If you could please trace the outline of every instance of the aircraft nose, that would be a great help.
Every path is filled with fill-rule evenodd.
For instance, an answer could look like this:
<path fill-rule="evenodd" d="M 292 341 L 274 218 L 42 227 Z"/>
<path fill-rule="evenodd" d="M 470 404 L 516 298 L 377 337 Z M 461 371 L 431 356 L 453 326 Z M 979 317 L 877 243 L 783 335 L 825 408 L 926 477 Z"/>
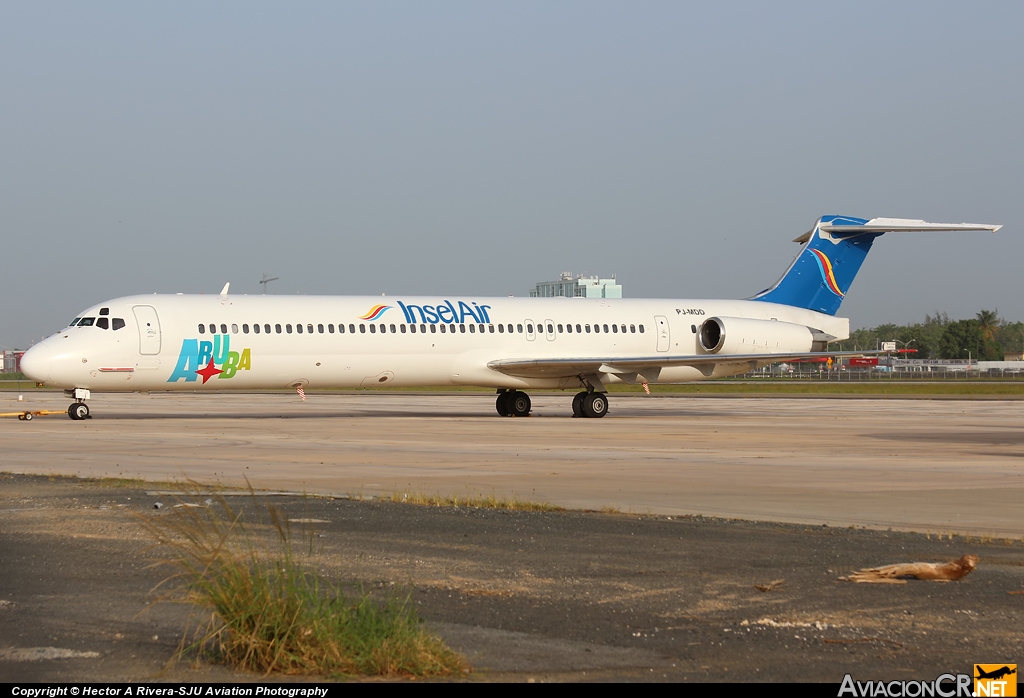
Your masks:
<path fill-rule="evenodd" d="M 30 379 L 37 382 L 44 382 L 50 378 L 53 354 L 52 347 L 48 345 L 44 342 L 27 350 L 22 357 L 20 365 L 22 372 Z"/>

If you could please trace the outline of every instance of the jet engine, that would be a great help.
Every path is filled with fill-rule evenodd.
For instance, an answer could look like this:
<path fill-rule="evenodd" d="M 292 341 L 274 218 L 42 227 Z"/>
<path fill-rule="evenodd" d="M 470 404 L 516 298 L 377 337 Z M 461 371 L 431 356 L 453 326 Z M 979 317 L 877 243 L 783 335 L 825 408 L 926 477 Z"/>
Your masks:
<path fill-rule="evenodd" d="M 713 354 L 797 353 L 826 351 L 827 342 L 836 338 L 818 330 L 802 325 L 786 322 L 730 317 L 710 317 L 701 324 L 698 334 L 699 342 L 704 351 Z"/>

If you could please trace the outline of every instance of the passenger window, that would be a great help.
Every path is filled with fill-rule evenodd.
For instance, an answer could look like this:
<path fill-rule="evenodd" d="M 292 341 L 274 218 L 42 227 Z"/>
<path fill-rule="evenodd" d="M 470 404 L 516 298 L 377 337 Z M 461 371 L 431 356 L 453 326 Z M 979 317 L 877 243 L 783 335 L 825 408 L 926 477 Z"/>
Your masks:
<path fill-rule="evenodd" d="M 638 327 L 640 333 L 644 333 L 645 329 L 643 324 L 640 324 Z"/>
<path fill-rule="evenodd" d="M 390 326 L 389 328 L 391 333 L 395 333 L 396 332 L 396 328 L 395 324 L 390 324 Z"/>
<path fill-rule="evenodd" d="M 244 334 L 248 334 L 249 332 L 249 325 L 247 324 L 243 324 L 242 326 L 242 330 Z"/>
<path fill-rule="evenodd" d="M 485 325 L 481 324 L 479 324 L 478 327 L 479 333 L 483 334 L 485 331 Z"/>
<path fill-rule="evenodd" d="M 102 316 L 108 316 L 109 314 L 109 308 L 101 308 L 99 311 L 99 315 Z"/>
<path fill-rule="evenodd" d="M 630 324 L 630 333 L 635 333 L 636 330 L 635 325 Z"/>
<path fill-rule="evenodd" d="M 534 329 L 532 324 L 528 324 L 527 327 L 527 332 L 531 334 L 534 332 Z"/>
<path fill-rule="evenodd" d="M 585 328 L 586 333 L 590 333 L 591 331 L 591 327 L 588 323 L 587 325 L 586 323 Z"/>
<path fill-rule="evenodd" d="M 426 333 L 427 331 L 427 325 L 425 324 L 421 324 L 420 327 L 420 332 L 422 333 Z"/>
<path fill-rule="evenodd" d="M 345 333 L 345 325 L 340 323 L 337 327 L 338 334 Z"/>
<path fill-rule="evenodd" d="M 476 331 L 476 326 L 472 324 L 469 325 L 469 330 L 471 333 L 475 333 Z"/>
<path fill-rule="evenodd" d="M 412 334 L 417 332 L 417 325 L 413 324 L 409 325 L 409 330 Z M 403 332 L 405 326 L 403 324 Z"/>
<path fill-rule="evenodd" d="M 437 325 L 433 324 L 431 324 L 430 327 L 430 332 L 432 333 L 436 333 L 436 331 Z"/>
<path fill-rule="evenodd" d="M 211 323 L 210 325 L 209 323 L 209 328 L 210 334 L 216 334 L 217 332 L 216 325 Z"/>
<path fill-rule="evenodd" d="M 366 328 L 364 324 L 360 324 L 359 327 L 360 333 L 364 333 L 366 332 Z"/>
<path fill-rule="evenodd" d="M 407 328 L 405 324 L 401 324 L 400 327 L 400 329 L 401 333 L 405 333 L 407 332 Z M 415 327 L 416 326 L 413 326 L 413 330 Z"/>
<path fill-rule="evenodd" d="M 112 318 L 112 330 L 116 331 L 126 326 L 125 320 L 121 318 Z"/>
<path fill-rule="evenodd" d="M 300 323 L 296 325 L 296 330 L 298 334 L 302 334 L 303 332 L 303 327 Z M 291 330 L 291 325 L 287 325 L 289 333 Z"/>
<path fill-rule="evenodd" d="M 553 324 L 549 323 L 548 325 L 547 323 L 547 332 L 548 334 L 552 334 L 554 333 L 554 329 Z"/>
<path fill-rule="evenodd" d="M 199 334 L 204 334 L 205 332 L 205 325 L 201 323 L 198 326 L 198 330 Z"/>
<path fill-rule="evenodd" d="M 281 324 L 277 324 L 276 323 L 275 328 L 276 333 L 280 334 L 282 332 L 282 328 Z"/>
<path fill-rule="evenodd" d="M 314 332 L 313 326 L 310 322 L 308 325 L 307 323 L 307 330 L 310 335 Z M 321 324 L 320 331 L 322 334 L 323 330 L 322 325 Z"/>
<path fill-rule="evenodd" d="M 322 334 L 322 333 L 326 332 L 323 324 L 318 324 L 317 326 L 318 332 Z M 333 332 L 333 326 L 331 331 Z"/>
<path fill-rule="evenodd" d="M 605 332 L 605 333 L 609 332 L 609 329 L 607 324 L 603 325 L 603 332 Z"/>
<path fill-rule="evenodd" d="M 232 334 L 237 334 L 239 330 L 238 325 L 233 323 L 231 326 L 231 330 Z"/>
<path fill-rule="evenodd" d="M 332 324 L 328 324 L 328 333 L 332 333 L 332 335 L 335 331 L 334 325 Z M 323 332 L 322 325 L 320 327 L 320 331 Z"/>
<path fill-rule="evenodd" d="M 582 333 L 582 328 L 580 324 L 576 324 L 575 327 L 576 334 L 577 333 Z"/>
<path fill-rule="evenodd" d="M 380 332 L 382 333 L 386 333 L 387 331 L 387 325 L 381 323 L 380 328 Z M 371 332 L 373 332 L 372 325 L 371 327 Z"/>
<path fill-rule="evenodd" d="M 489 324 L 488 327 L 488 332 L 490 333 L 494 333 L 495 331 L 495 327 L 493 324 Z"/>
<path fill-rule="evenodd" d="M 293 331 L 293 326 L 290 324 L 286 324 L 285 327 L 286 333 L 291 334 Z"/>
<path fill-rule="evenodd" d="M 440 332 L 442 333 L 446 333 L 446 326 L 445 324 L 441 324 L 440 327 Z"/>
<path fill-rule="evenodd" d="M 465 333 L 466 331 L 466 325 L 461 323 L 459 325 L 459 330 L 461 333 Z"/>
<path fill-rule="evenodd" d="M 697 333 L 697 329 L 695 325 L 691 325 L 691 331 L 694 335 L 695 334 Z"/>
<path fill-rule="evenodd" d="M 613 333 L 617 333 L 618 331 L 618 326 L 614 324 L 610 327 L 612 327 L 612 331 Z"/>
<path fill-rule="evenodd" d="M 601 330 L 600 325 L 596 324 L 594 324 L 594 332 L 596 333 L 600 333 Z"/>
<path fill-rule="evenodd" d="M 626 325 L 622 324 L 624 325 L 621 325 L 621 331 L 622 333 L 626 333 Z"/>
<path fill-rule="evenodd" d="M 91 317 L 87 317 L 81 319 L 78 324 L 79 327 L 87 326 L 91 326 L 95 323 L 95 318 Z"/>
<path fill-rule="evenodd" d="M 522 324 L 518 324 L 516 325 L 518 333 L 522 333 L 523 331 L 523 326 Z"/>
<path fill-rule="evenodd" d="M 376 333 L 376 325 L 374 324 L 370 324 L 369 327 L 370 332 L 372 333 Z"/>
<path fill-rule="evenodd" d="M 504 333 L 504 326 L 503 324 L 499 324 L 498 327 L 498 332 L 500 333 Z"/>
<path fill-rule="evenodd" d="M 253 326 L 253 330 L 255 334 L 259 334 L 261 329 L 259 324 L 254 324 Z"/>
<path fill-rule="evenodd" d="M 96 322 L 96 326 L 100 328 L 105 330 L 109 329 L 109 319 L 106 317 L 99 317 Z"/>
<path fill-rule="evenodd" d="M 223 323 L 220 325 L 221 333 L 222 334 L 227 334 L 227 325 Z"/>
<path fill-rule="evenodd" d="M 272 333 L 271 332 L 271 328 L 270 324 L 265 324 L 264 327 L 264 332 L 268 334 Z"/>

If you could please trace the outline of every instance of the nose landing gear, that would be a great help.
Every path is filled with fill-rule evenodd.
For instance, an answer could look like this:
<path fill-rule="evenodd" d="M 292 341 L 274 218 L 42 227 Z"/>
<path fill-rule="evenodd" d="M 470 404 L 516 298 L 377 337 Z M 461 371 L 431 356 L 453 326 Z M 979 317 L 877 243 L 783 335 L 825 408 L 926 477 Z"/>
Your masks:
<path fill-rule="evenodd" d="M 68 409 L 68 415 L 73 420 L 83 420 L 89 418 L 89 407 L 83 402 L 77 402 L 71 404 Z"/>
<path fill-rule="evenodd" d="M 65 396 L 75 398 L 76 402 L 72 403 L 67 410 L 68 416 L 73 420 L 84 420 L 90 418 L 89 408 L 84 402 L 91 397 L 90 390 L 77 388 L 73 390 L 65 390 Z"/>

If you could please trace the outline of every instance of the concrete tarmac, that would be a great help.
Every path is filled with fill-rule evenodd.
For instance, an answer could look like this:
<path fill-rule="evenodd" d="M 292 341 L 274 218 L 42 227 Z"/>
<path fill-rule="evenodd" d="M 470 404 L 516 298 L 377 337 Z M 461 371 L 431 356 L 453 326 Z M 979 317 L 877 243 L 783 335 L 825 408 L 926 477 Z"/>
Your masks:
<path fill-rule="evenodd" d="M 0 471 L 173 481 L 191 478 L 206 483 L 298 491 L 373 496 L 398 491 L 463 496 L 492 494 L 583 509 L 603 509 L 671 515 L 687 514 L 770 521 L 1020 537 L 1024 534 L 1024 406 L 1012 401 L 742 398 L 612 395 L 610 415 L 601 420 L 571 419 L 570 393 L 533 395 L 534 414 L 528 419 L 498 418 L 493 395 L 462 393 L 311 393 L 304 403 L 294 394 L 206 394 L 98 395 L 90 403 L 94 419 L 76 423 L 63 416 L 0 420 Z M 18 403 L 16 393 L 0 393 L 0 411 L 66 408 L 69 401 L 58 393 L 30 392 Z"/>

